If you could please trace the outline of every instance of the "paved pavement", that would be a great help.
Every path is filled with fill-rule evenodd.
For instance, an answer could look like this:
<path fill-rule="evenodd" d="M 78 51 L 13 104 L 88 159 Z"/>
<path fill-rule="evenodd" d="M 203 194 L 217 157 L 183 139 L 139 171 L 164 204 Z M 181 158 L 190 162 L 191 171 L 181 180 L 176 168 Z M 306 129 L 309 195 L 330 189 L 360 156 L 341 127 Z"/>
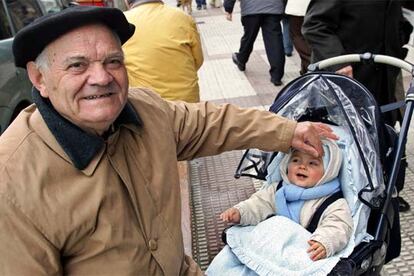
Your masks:
<path fill-rule="evenodd" d="M 219 103 L 232 103 L 244 107 L 267 109 L 281 88 L 270 83 L 268 71 L 268 65 L 261 35 L 259 34 L 252 54 L 244 72 L 240 72 L 231 61 L 231 53 L 237 51 L 242 31 L 239 10 L 235 10 L 232 22 L 226 21 L 222 9 L 209 7 L 205 10 L 196 10 L 193 3 L 193 16 L 197 23 L 202 39 L 205 61 L 199 72 L 199 81 L 202 100 L 207 100 Z M 225 226 L 217 217 L 221 211 L 241 200 L 248 197 L 261 184 L 247 178 L 236 180 L 232 176 L 241 157 L 242 152 L 234 151 L 213 157 L 201 158 L 190 162 L 189 171 L 191 222 L 186 223 L 186 229 L 191 223 L 191 233 L 184 231 L 188 250 L 204 270 L 223 245 L 217 236 Z M 403 249 L 400 257 L 388 264 L 383 270 L 382 275 L 414 275 L 414 227 L 414 210 L 401 214 Z M 405 188 L 402 195 L 414 208 L 414 134 L 411 127 L 408 139 L 407 150 L 408 165 Z M 286 59 L 285 74 L 283 80 L 285 84 L 299 76 L 299 57 L 295 51 L 293 56 Z M 410 51 L 407 60 L 414 62 L 414 46 L 409 46 Z M 408 86 L 409 78 L 408 74 L 403 74 L 404 86 Z M 175 5 L 175 0 L 167 0 L 166 4 Z"/>

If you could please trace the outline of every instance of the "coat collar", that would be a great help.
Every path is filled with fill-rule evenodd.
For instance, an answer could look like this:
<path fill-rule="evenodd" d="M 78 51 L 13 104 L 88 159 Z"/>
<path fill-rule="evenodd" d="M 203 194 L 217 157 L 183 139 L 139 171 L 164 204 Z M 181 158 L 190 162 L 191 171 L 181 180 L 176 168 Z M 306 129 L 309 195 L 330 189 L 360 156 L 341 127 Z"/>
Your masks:
<path fill-rule="evenodd" d="M 80 170 L 84 170 L 105 145 L 105 138 L 100 136 L 93 135 L 86 132 L 60 115 L 54 108 L 48 99 L 42 97 L 37 89 L 33 88 L 32 93 L 33 99 L 41 115 L 52 134 L 73 163 L 76 168 Z M 135 125 L 139 127 L 142 126 L 142 122 L 138 114 L 129 102 L 127 103 L 114 123 L 111 128 L 105 136 L 107 137 L 119 129 L 121 126 L 131 124 Z"/>

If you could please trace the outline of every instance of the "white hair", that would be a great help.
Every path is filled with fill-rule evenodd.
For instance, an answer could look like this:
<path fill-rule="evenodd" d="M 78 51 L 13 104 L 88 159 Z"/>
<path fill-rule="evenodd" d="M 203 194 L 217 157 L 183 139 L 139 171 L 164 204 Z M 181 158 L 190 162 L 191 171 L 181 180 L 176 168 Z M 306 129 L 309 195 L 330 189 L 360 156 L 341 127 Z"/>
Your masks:
<path fill-rule="evenodd" d="M 45 47 L 42 51 L 37 57 L 35 60 L 36 67 L 39 69 L 48 69 L 49 66 L 49 62 L 47 52 L 47 47 Z"/>

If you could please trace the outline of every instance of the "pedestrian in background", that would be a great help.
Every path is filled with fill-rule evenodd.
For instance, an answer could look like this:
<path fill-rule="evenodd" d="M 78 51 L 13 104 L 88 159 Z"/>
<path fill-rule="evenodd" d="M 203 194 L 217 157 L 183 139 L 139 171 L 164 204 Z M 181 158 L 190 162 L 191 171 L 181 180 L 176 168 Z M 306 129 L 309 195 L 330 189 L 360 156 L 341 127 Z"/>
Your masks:
<path fill-rule="evenodd" d="M 400 24 L 400 30 L 402 45 L 408 44 L 413 30 L 413 27 L 408 19 L 404 16 L 409 14 L 404 14 L 404 8 L 403 10 L 403 19 Z M 405 95 L 406 91 L 404 87 L 403 82 L 402 72 L 400 71 L 397 78 L 396 83 L 395 94 L 397 101 L 405 101 Z M 404 47 L 403 49 L 403 53 L 401 59 L 405 59 L 406 58 L 408 53 L 408 49 Z M 401 113 L 403 113 L 405 109 L 403 106 L 401 109 Z M 411 12 L 408 9 L 406 11 Z"/>
<path fill-rule="evenodd" d="M 283 38 L 284 52 L 287 57 L 291 57 L 292 56 L 293 48 L 290 32 L 290 26 L 288 17 L 285 14 L 282 19 L 282 32 Z"/>
<path fill-rule="evenodd" d="M 200 98 L 197 72 L 203 62 L 203 53 L 199 33 L 192 17 L 177 9 L 164 4 L 161 0 L 127 0 L 129 10 L 124 13 L 129 22 L 137 26 L 134 35 L 122 46 L 126 57 L 125 63 L 128 71 L 130 87 L 150 87 L 164 98 L 171 100 L 183 100 L 189 102 L 198 102 Z"/>
<path fill-rule="evenodd" d="M 340 0 L 314 0 L 310 2 L 305 18 L 302 32 L 312 48 L 312 62 L 340 55 L 369 52 L 375 54 L 382 54 L 404 59 L 403 39 L 401 32 L 401 23 L 403 22 L 401 1 L 379 0 L 375 1 L 367 0 L 358 1 Z M 380 106 L 396 101 L 395 91 L 397 77 L 401 70 L 399 68 L 376 63 L 372 64 L 357 63 L 352 65 L 342 65 L 331 67 L 332 71 L 354 78 L 362 83 L 373 95 Z M 402 116 L 400 110 L 399 109 L 384 114 L 384 119 L 387 124 L 394 127 L 397 121 L 401 121 Z M 396 187 L 399 193 L 404 188 L 405 168 L 405 161 L 400 167 L 399 181 L 398 179 Z M 398 197 L 400 211 L 406 211 L 411 207 L 402 197 Z"/>
<path fill-rule="evenodd" d="M 245 71 L 246 65 L 248 61 L 258 34 L 261 29 L 263 37 L 266 53 L 270 66 L 269 72 L 271 77 L 270 81 L 277 86 L 282 85 L 282 78 L 284 74 L 285 57 L 284 53 L 282 32 L 280 23 L 284 12 L 284 5 L 282 0 L 240 0 L 241 14 L 241 21 L 244 29 L 244 33 L 241 39 L 239 51 L 232 54 L 232 59 L 240 71 Z M 234 7 L 236 0 L 225 0 L 223 4 L 226 14 L 226 18 L 231 21 Z"/>
<path fill-rule="evenodd" d="M 401 4 L 397 1 L 379 0 L 375 1 L 367 0 L 358 1 L 338 0 L 312 0 L 308 8 L 303 27 L 303 33 L 312 50 L 312 63 L 328 58 L 345 54 L 370 52 L 374 54 L 384 54 L 400 58 L 403 53 L 400 35 L 400 23 L 402 18 Z M 399 69 L 379 64 L 357 64 L 353 65 L 339 66 L 331 68 L 339 73 L 352 77 L 363 83 L 374 96 L 379 105 L 387 104 L 395 100 L 394 92 L 396 79 Z M 387 115 L 386 122 L 393 126 L 399 117 L 396 113 L 392 116 Z"/>
<path fill-rule="evenodd" d="M 300 57 L 301 63 L 301 67 L 300 72 L 301 76 L 307 72 L 307 68 L 310 63 L 311 54 L 311 50 L 302 33 L 302 27 L 307 8 L 309 4 L 310 0 L 288 0 L 286 5 L 285 12 L 289 20 L 289 24 L 290 36 L 294 46 Z"/>
<path fill-rule="evenodd" d="M 206 2 L 206 0 L 196 0 L 197 10 L 206 9 L 207 9 Z"/>

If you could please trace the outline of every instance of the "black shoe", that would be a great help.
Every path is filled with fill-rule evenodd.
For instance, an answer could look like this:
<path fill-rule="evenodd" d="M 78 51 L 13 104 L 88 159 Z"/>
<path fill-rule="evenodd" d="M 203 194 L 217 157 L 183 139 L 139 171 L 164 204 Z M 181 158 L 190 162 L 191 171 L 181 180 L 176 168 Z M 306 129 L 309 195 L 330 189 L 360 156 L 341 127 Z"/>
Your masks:
<path fill-rule="evenodd" d="M 197 10 L 201 10 L 201 6 L 197 6 Z"/>
<path fill-rule="evenodd" d="M 271 82 L 272 83 L 276 86 L 281 86 L 283 84 L 281 80 L 276 80 L 272 79 L 270 80 Z"/>
<path fill-rule="evenodd" d="M 285 54 L 287 57 L 291 57 L 292 55 L 292 53 L 287 53 Z"/>
<path fill-rule="evenodd" d="M 410 210 L 410 206 L 409 203 L 400 196 L 398 196 L 397 199 L 398 199 L 399 207 L 399 211 L 402 212 L 406 212 Z"/>
<path fill-rule="evenodd" d="M 237 53 L 233 53 L 232 56 L 232 60 L 237 66 L 240 71 L 245 71 L 245 64 L 240 63 L 237 56 Z"/>

